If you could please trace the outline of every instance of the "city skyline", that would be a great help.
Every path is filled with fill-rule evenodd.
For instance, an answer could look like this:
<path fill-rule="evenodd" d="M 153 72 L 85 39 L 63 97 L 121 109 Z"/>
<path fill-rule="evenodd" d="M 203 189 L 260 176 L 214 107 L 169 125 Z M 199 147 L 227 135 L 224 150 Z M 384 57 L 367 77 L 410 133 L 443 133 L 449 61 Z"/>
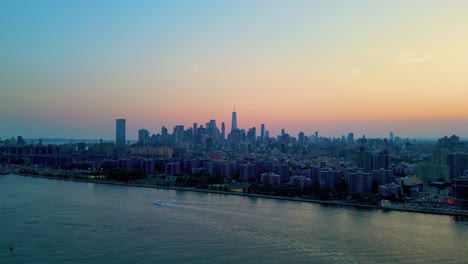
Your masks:
<path fill-rule="evenodd" d="M 194 122 L 201 124 L 209 120 L 226 123 L 226 132 L 230 131 L 232 105 L 236 105 L 236 123 L 239 128 L 247 129 L 264 125 L 272 137 L 280 134 L 281 128 L 294 137 L 301 131 L 310 136 L 316 131 L 325 136 L 338 137 L 353 132 L 355 137 L 387 137 L 390 131 L 402 137 L 438 138 L 454 134 L 464 137 L 468 136 L 468 110 L 465 106 L 468 62 L 467 45 L 468 1 L 417 1 L 365 1 L 336 2 L 332 1 L 235 1 L 188 1 L 176 2 L 156 1 L 97 3 L 93 1 L 62 2 L 58 1 L 1 1 L 0 6 L 0 29 L 3 33 L 0 45 L 0 139 L 21 135 L 26 138 L 93 138 L 114 139 L 116 118 L 127 119 L 127 139 L 136 139 L 138 130 L 144 128 L 153 133 L 159 133 L 162 126 L 172 129 L 176 125 L 191 127 Z"/>
<path fill-rule="evenodd" d="M 306 136 L 315 137 L 317 132 L 320 137 L 331 138 L 349 137 L 349 134 L 353 134 L 356 139 L 364 137 L 371 138 L 390 138 L 394 135 L 404 139 L 406 138 L 423 139 L 431 139 L 435 140 L 441 137 L 456 134 L 448 132 L 444 134 L 424 137 L 420 133 L 413 136 L 402 135 L 394 132 L 396 130 L 379 130 L 380 133 L 372 133 L 372 130 L 359 129 L 355 130 L 347 130 L 346 126 L 339 126 L 344 129 L 335 133 L 326 133 L 334 130 L 319 130 L 321 129 L 306 131 L 302 130 L 298 127 L 291 129 L 281 126 L 271 128 L 262 123 L 255 123 L 251 126 L 237 126 L 237 112 L 232 112 L 231 118 L 231 122 L 236 124 L 235 129 L 243 130 L 246 132 L 251 128 L 255 128 L 260 132 L 262 128 L 272 137 L 280 136 L 285 133 L 297 138 L 301 132 Z M 169 123 L 174 125 L 161 124 L 161 127 L 150 126 L 151 121 L 146 125 L 141 126 L 134 124 L 130 121 L 131 127 L 127 126 L 127 119 L 123 118 L 111 119 L 113 126 L 111 129 L 112 135 L 105 137 L 89 134 L 89 137 L 56 137 L 48 135 L 41 136 L 37 131 L 15 135 L 0 137 L 2 139 L 7 139 L 11 137 L 15 137 L 19 135 L 29 139 L 47 138 L 54 139 L 73 139 L 96 140 L 101 139 L 114 141 L 119 137 L 118 134 L 124 135 L 120 141 L 125 143 L 127 140 L 134 141 L 138 140 L 139 136 L 140 130 L 144 130 L 150 134 L 161 134 L 161 129 L 165 128 L 170 134 L 176 126 L 181 126 L 187 129 L 193 129 L 195 124 L 199 127 L 204 127 L 204 124 L 210 121 L 216 122 L 216 119 L 197 120 L 197 122 L 177 123 L 173 121 Z M 221 131 L 225 121 L 220 121 L 221 125 L 217 128 Z M 123 121 L 123 128 L 115 128 Z M 461 139 L 468 139 L 463 133 Z M 232 123 L 228 130 L 232 132 Z M 441 120 L 441 125 L 445 122 Z M 261 133 L 256 136 L 261 137 Z"/>

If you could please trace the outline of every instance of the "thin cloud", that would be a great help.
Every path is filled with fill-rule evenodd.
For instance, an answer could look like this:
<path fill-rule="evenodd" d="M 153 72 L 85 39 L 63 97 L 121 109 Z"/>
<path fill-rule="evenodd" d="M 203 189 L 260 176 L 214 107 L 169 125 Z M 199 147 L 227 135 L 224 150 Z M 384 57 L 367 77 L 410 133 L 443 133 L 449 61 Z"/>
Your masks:
<path fill-rule="evenodd" d="M 425 54 L 424 55 L 415 53 L 402 53 L 396 57 L 396 60 L 407 64 L 418 63 L 428 61 L 434 58 L 434 56 Z"/>
<path fill-rule="evenodd" d="M 435 57 L 432 55 L 428 55 L 426 56 L 415 58 L 412 59 L 413 62 L 421 62 L 425 61 L 430 60 Z"/>

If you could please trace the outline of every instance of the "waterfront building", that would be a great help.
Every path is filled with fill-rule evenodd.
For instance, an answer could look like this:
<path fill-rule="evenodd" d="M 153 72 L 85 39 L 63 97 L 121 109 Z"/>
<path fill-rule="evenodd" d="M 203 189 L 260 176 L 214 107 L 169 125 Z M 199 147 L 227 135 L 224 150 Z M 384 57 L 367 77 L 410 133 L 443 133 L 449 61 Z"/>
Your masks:
<path fill-rule="evenodd" d="M 393 170 L 388 170 L 381 168 L 380 169 L 372 171 L 373 181 L 374 182 L 378 185 L 383 185 L 394 182 L 395 180 L 393 174 Z"/>
<path fill-rule="evenodd" d="M 154 174 L 155 172 L 155 160 L 153 159 L 143 159 L 138 163 L 140 163 L 139 166 L 140 171 L 144 172 L 147 175 Z"/>
<path fill-rule="evenodd" d="M 413 171 L 416 176 L 423 181 L 427 183 L 428 182 L 438 181 L 442 180 L 446 182 L 449 182 L 450 176 L 450 170 L 449 166 L 444 165 L 422 164 L 418 164 L 414 166 Z"/>
<path fill-rule="evenodd" d="M 303 176 L 301 176 L 299 180 L 299 187 L 302 189 L 307 189 L 312 187 L 313 185 L 313 180 L 310 179 Z"/>
<path fill-rule="evenodd" d="M 165 166 L 165 173 L 168 175 L 179 175 L 181 172 L 181 167 L 179 162 L 173 162 L 171 163 L 166 163 Z"/>
<path fill-rule="evenodd" d="M 348 174 L 347 182 L 348 184 L 348 190 L 349 194 L 361 193 L 371 193 L 372 191 L 372 175 L 371 173 L 367 173 L 360 171 L 357 172 Z"/>
<path fill-rule="evenodd" d="M 269 173 L 265 173 L 261 174 L 260 178 L 262 183 L 265 184 L 278 185 L 282 182 L 281 181 L 280 175 L 270 172 Z"/>
<path fill-rule="evenodd" d="M 203 168 L 204 168 L 206 173 L 209 175 L 214 175 L 215 171 L 215 163 L 212 161 L 207 161 L 203 163 Z"/>
<path fill-rule="evenodd" d="M 290 175 L 290 168 L 288 164 L 282 164 L 278 166 L 278 174 L 280 175 L 282 183 L 283 182 L 288 180 Z"/>
<path fill-rule="evenodd" d="M 381 185 L 380 184 L 378 191 L 379 195 L 385 198 L 396 197 L 401 197 L 403 190 L 402 186 L 395 183 L 389 183 L 391 184 Z"/>
<path fill-rule="evenodd" d="M 468 177 L 461 177 L 459 178 L 455 178 L 451 180 L 451 185 L 452 195 L 458 199 L 467 200 L 468 200 Z"/>
<path fill-rule="evenodd" d="M 248 163 L 246 164 L 242 164 L 239 166 L 240 176 L 243 182 L 250 182 L 248 181 L 256 178 L 256 168 L 255 164 Z"/>
<path fill-rule="evenodd" d="M 403 187 L 403 191 L 408 195 L 410 195 L 414 192 L 420 192 L 424 191 L 424 183 L 418 177 L 412 176 L 407 176 L 405 177 L 401 177 L 396 179 L 396 183 L 401 186 Z"/>
<path fill-rule="evenodd" d="M 450 170 L 450 177 L 451 179 L 459 177 L 463 175 L 464 171 L 468 169 L 468 154 L 464 153 L 453 153 L 447 155 L 447 165 L 449 166 Z"/>
<path fill-rule="evenodd" d="M 328 170 L 323 170 L 319 172 L 319 184 L 321 188 L 328 188 L 331 190 L 335 190 L 338 183 L 341 183 L 342 176 L 342 172 L 340 171 L 335 171 L 330 169 Z"/>

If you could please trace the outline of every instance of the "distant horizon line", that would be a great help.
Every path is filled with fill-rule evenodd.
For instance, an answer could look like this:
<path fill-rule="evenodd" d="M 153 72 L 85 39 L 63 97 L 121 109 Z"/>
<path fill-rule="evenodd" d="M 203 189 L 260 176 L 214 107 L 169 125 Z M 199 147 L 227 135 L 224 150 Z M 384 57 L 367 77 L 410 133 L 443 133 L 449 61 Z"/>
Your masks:
<path fill-rule="evenodd" d="M 98 141 L 103 140 L 101 141 L 111 142 L 115 141 L 115 139 L 93 138 L 71 138 L 49 137 L 51 138 L 45 137 L 37 137 L 33 138 L 24 138 L 24 140 L 34 141 L 35 140 L 45 140 L 50 141 L 54 140 L 61 141 Z M 432 141 L 436 141 L 445 137 L 399 137 L 403 140 L 409 139 L 412 140 L 420 140 L 422 141 L 427 140 Z M 388 137 L 366 137 L 366 139 L 385 139 Z M 126 141 L 138 142 L 138 139 L 126 139 Z M 468 137 L 463 137 L 457 136 L 462 140 L 468 140 Z M 338 137 L 334 137 L 322 136 L 320 137 L 327 138 L 340 138 Z M 360 138 L 355 138 L 355 140 L 358 140 L 362 138 Z M 447 134 L 447 138 L 453 135 L 448 136 Z M 281 135 L 276 135 L 279 136 Z M 9 138 L 4 138 L 7 139 Z"/>

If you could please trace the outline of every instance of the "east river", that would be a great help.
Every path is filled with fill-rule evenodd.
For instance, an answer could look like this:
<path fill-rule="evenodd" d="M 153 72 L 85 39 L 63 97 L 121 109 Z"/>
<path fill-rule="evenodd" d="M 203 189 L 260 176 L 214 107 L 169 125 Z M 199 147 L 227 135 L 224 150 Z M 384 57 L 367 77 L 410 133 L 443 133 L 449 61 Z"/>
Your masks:
<path fill-rule="evenodd" d="M 0 176 L 0 263 L 270 263 L 468 263 L 468 221 L 457 217 L 404 212 L 358 209 L 350 207 L 328 206 L 310 203 L 217 194 L 122 186 L 56 180 L 10 175 Z M 161 200 L 161 205 L 152 204 L 156 200 Z"/>

